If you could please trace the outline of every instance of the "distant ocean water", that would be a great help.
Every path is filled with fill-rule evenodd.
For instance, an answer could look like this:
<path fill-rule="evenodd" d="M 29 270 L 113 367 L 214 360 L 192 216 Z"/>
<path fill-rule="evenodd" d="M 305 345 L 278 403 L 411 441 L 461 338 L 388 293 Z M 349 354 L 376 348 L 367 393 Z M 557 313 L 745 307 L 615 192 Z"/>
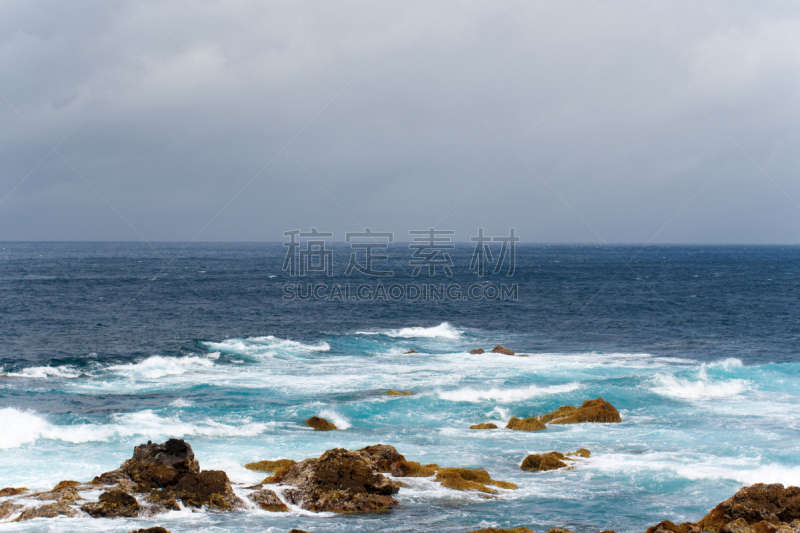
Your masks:
<path fill-rule="evenodd" d="M 126 531 L 159 524 L 173 531 L 281 532 L 296 527 L 318 533 L 355 531 L 465 532 L 484 527 L 525 525 L 541 532 L 557 525 L 580 531 L 640 532 L 660 520 L 696 520 L 743 485 L 758 482 L 800 483 L 800 247 L 744 246 L 518 246 L 514 276 L 478 276 L 468 269 L 473 247 L 460 244 L 453 253 L 453 277 L 410 276 L 407 245 L 392 246 L 389 263 L 397 267 L 391 281 L 343 275 L 350 249 L 335 249 L 333 275 L 292 278 L 282 268 L 286 249 L 280 244 L 242 244 L 0 243 L 0 485 L 46 489 L 62 479 L 87 479 L 118 466 L 140 442 L 177 437 L 189 440 L 203 469 L 224 469 L 235 482 L 250 484 L 265 477 L 242 466 L 259 459 L 303 459 L 336 447 L 357 448 L 376 443 L 391 444 L 410 459 L 447 466 L 484 467 L 493 477 L 520 485 L 495 497 L 449 490 L 425 478 L 411 478 L 397 496 L 402 506 L 388 513 L 369 515 L 246 512 L 226 514 L 182 511 L 145 519 L 59 518 L 0 526 L 0 531 Z M 284 299 L 284 283 L 357 283 L 374 283 L 518 283 L 517 301 L 414 300 L 330 301 Z M 510 416 L 532 416 L 601 396 L 620 409 L 623 423 L 552 426 L 543 432 L 471 431 L 468 426 L 482 421 L 504 425 Z M 518 466 L 527 453 L 570 450 L 589 448 L 593 456 L 570 471 L 522 472 Z M 314 414 L 330 419 L 344 431 L 314 433 L 301 422 Z M 530 356 L 469 355 L 471 348 L 492 349 L 497 343 Z M 407 397 L 385 397 L 389 388 L 415 392 Z"/>

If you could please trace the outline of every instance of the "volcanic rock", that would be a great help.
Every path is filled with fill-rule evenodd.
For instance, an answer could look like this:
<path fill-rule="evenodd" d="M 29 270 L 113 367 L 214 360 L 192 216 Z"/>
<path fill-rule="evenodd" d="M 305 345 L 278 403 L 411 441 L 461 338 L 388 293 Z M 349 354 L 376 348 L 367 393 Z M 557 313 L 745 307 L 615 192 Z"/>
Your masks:
<path fill-rule="evenodd" d="M 512 417 L 507 424 L 506 428 L 509 429 L 523 431 L 534 431 L 546 429 L 546 425 L 536 417 L 531 417 L 523 419 Z"/>
<path fill-rule="evenodd" d="M 493 353 L 497 353 L 507 355 L 515 355 L 515 352 L 500 345 L 497 345 L 497 346 L 493 348 L 491 352 Z"/>
<path fill-rule="evenodd" d="M 248 495 L 248 498 L 259 506 L 263 510 L 273 512 L 288 512 L 289 510 L 288 506 L 282 501 L 274 491 L 268 489 L 264 489 Z"/>
<path fill-rule="evenodd" d="M 772 484 L 768 485 L 759 483 L 741 489 L 732 497 L 718 505 L 702 519 L 697 523 L 703 530 L 717 531 L 727 524 L 741 518 L 750 526 L 762 521 L 775 522 L 790 522 L 800 518 L 800 488 L 792 486 L 784 488 L 782 484 Z"/>
<path fill-rule="evenodd" d="M 135 497 L 121 490 L 116 489 L 112 489 L 101 494 L 98 502 L 84 504 L 81 509 L 92 517 L 97 518 L 133 517 L 138 515 L 140 508 L 139 504 Z"/>
<path fill-rule="evenodd" d="M 334 430 L 338 429 L 337 426 L 327 420 L 326 419 L 314 416 L 305 421 L 306 425 L 307 425 L 318 431 L 325 431 Z"/>
<path fill-rule="evenodd" d="M 180 499 L 186 506 L 199 507 L 206 505 L 222 510 L 229 510 L 242 507 L 243 503 L 233 492 L 229 479 L 224 471 L 211 470 L 184 475 L 171 490 L 175 497 Z"/>

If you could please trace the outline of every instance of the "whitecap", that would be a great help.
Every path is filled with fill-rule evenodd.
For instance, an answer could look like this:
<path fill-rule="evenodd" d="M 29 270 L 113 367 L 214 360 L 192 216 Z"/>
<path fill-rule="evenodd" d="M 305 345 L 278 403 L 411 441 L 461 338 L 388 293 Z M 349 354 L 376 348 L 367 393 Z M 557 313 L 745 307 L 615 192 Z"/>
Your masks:
<path fill-rule="evenodd" d="M 152 356 L 144 360 L 136 363 L 113 365 L 108 367 L 108 371 L 138 379 L 142 378 L 149 379 L 156 379 L 168 376 L 173 376 L 180 375 L 191 372 L 198 372 L 206 370 L 214 366 L 213 362 L 206 358 L 196 356 L 174 357 Z"/>
<path fill-rule="evenodd" d="M 334 410 L 330 409 L 325 409 L 320 412 L 320 416 L 330 421 L 340 429 L 347 429 L 353 427 L 348 420 Z"/>
<path fill-rule="evenodd" d="M 651 378 L 651 390 L 657 394 L 683 400 L 701 400 L 725 398 L 740 394 L 748 389 L 748 383 L 744 380 L 739 379 L 716 381 L 711 380 L 701 371 L 699 380 L 692 380 L 665 373 L 658 373 Z"/>
<path fill-rule="evenodd" d="M 0 374 L 10 377 L 39 378 L 75 378 L 80 376 L 81 374 L 74 366 L 64 366 L 54 367 L 46 366 L 30 367 L 21 369 L 19 372 L 11 372 L 4 374 Z"/>
<path fill-rule="evenodd" d="M 457 339 L 463 334 L 463 331 L 459 330 L 452 326 L 447 322 L 443 322 L 437 326 L 429 327 L 408 327 L 376 331 L 357 331 L 356 335 L 377 335 L 382 334 L 390 337 L 411 338 L 434 338 Z"/>
<path fill-rule="evenodd" d="M 540 387 L 536 385 L 520 388 L 494 388 L 486 390 L 479 390 L 471 388 L 463 388 L 450 391 L 437 391 L 437 394 L 440 399 L 459 402 L 471 402 L 475 403 L 483 401 L 498 401 L 502 403 L 507 403 L 521 401 L 536 397 L 571 392 L 581 388 L 581 384 L 577 383 L 569 383 L 569 384 L 546 386 L 548 387 Z"/>

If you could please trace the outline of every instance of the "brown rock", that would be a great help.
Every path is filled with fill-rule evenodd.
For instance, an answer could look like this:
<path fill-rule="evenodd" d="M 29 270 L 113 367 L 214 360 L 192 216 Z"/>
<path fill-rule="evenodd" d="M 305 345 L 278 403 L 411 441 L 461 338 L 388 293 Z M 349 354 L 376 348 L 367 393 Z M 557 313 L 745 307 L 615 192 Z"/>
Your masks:
<path fill-rule="evenodd" d="M 547 531 L 546 533 L 574 533 L 570 530 L 560 527 L 556 527 Z"/>
<path fill-rule="evenodd" d="M 435 480 L 439 482 L 445 487 L 457 490 L 474 490 L 487 493 L 495 493 L 497 492 L 486 485 L 493 485 L 500 488 L 511 489 L 516 489 L 517 485 L 507 482 L 492 480 L 487 471 L 479 469 L 453 468 L 440 468 L 437 472 Z"/>
<path fill-rule="evenodd" d="M 568 456 L 576 456 L 584 458 L 588 458 L 591 456 L 591 452 L 587 449 L 583 448 L 581 448 L 576 451 L 575 452 L 566 454 Z"/>
<path fill-rule="evenodd" d="M 474 349 L 469 352 L 471 354 L 484 354 L 485 352 L 484 350 L 479 348 L 480 349 Z"/>
<path fill-rule="evenodd" d="M 197 474 L 200 470 L 199 465 L 190 446 L 186 441 L 179 439 L 170 439 L 163 444 L 156 444 L 149 442 L 135 447 L 132 458 L 125 461 L 118 470 L 105 473 L 95 478 L 93 483 L 100 484 L 114 484 L 128 480 L 136 484 L 136 492 L 147 492 L 154 488 L 161 488 L 175 485 L 182 477 L 188 474 Z"/>
<path fill-rule="evenodd" d="M 523 431 L 534 431 L 546 429 L 545 424 L 535 417 L 531 417 L 523 419 L 512 417 L 509 421 L 506 427 L 508 429 Z"/>
<path fill-rule="evenodd" d="M 730 522 L 729 522 L 723 526 L 719 529 L 719 533 L 754 533 L 755 530 L 750 526 L 744 518 L 739 518 L 735 520 Z"/>
<path fill-rule="evenodd" d="M 718 505 L 702 519 L 697 523 L 703 530 L 717 531 L 727 524 L 743 518 L 749 526 L 762 521 L 773 522 L 788 522 L 800 518 L 798 511 L 798 506 L 800 495 L 800 487 L 785 487 L 780 484 L 765 485 L 759 483 L 741 489 L 732 497 Z"/>
<path fill-rule="evenodd" d="M 401 460 L 395 464 L 394 468 L 389 472 L 395 477 L 428 477 L 433 476 L 438 468 L 431 467 L 426 465 L 424 466 L 417 462 L 413 461 Z"/>
<path fill-rule="evenodd" d="M 545 471 L 568 467 L 568 465 L 563 461 L 565 458 L 564 454 L 555 451 L 544 454 L 533 454 L 526 456 L 519 469 L 527 471 Z"/>
<path fill-rule="evenodd" d="M 556 418 L 560 418 L 572 414 L 575 410 L 574 406 L 568 405 L 559 407 L 556 411 L 539 417 L 542 422 L 547 423 L 551 421 Z"/>
<path fill-rule="evenodd" d="M 211 470 L 184 475 L 170 491 L 187 506 L 198 507 L 205 505 L 222 510 L 229 510 L 242 507 L 243 503 L 233 492 L 231 485 L 226 473 L 222 471 Z"/>
<path fill-rule="evenodd" d="M 292 503 L 315 512 L 327 511 L 332 512 L 356 512 L 375 511 L 389 508 L 399 504 L 392 496 L 398 489 L 391 481 L 379 472 L 376 464 L 371 458 L 370 453 L 382 457 L 394 457 L 392 450 L 397 453 L 391 446 L 380 446 L 370 447 L 370 452 L 339 449 L 328 450 L 318 459 L 307 459 L 297 463 L 281 476 L 281 481 L 296 488 L 284 491 L 284 497 Z M 391 462 L 388 458 L 383 460 Z"/>
<path fill-rule="evenodd" d="M 74 488 L 69 487 L 63 489 L 46 492 L 32 494 L 30 497 L 40 500 L 62 500 L 70 503 L 74 503 L 78 500 L 82 499 L 78 493 Z"/>
<path fill-rule="evenodd" d="M 497 345 L 497 346 L 493 348 L 491 352 L 493 353 L 497 353 L 507 355 L 515 355 L 515 352 L 500 345 Z"/>
<path fill-rule="evenodd" d="M 413 350 L 410 350 L 406 352 L 403 353 L 405 354 L 414 354 L 418 353 L 418 352 L 412 349 Z"/>
<path fill-rule="evenodd" d="M 550 424 L 567 424 L 587 422 L 597 422 L 602 423 L 621 422 L 620 415 L 615 407 L 601 398 L 594 400 L 588 400 L 583 403 L 580 408 L 575 409 L 568 412 L 562 416 L 556 416 L 550 420 Z M 551 414 L 559 413 L 557 411 Z M 563 407 L 558 410 L 565 409 Z"/>
<path fill-rule="evenodd" d="M 409 396 L 413 394 L 412 392 L 397 391 L 391 389 L 387 391 L 386 395 L 393 396 Z"/>
<path fill-rule="evenodd" d="M 397 468 L 399 463 L 405 461 L 405 457 L 396 450 L 392 445 L 376 444 L 361 449 L 357 451 L 364 455 L 375 464 L 377 471 L 383 473 L 390 473 Z"/>
<path fill-rule="evenodd" d="M 303 530 L 295 529 L 293 529 L 288 532 L 290 533 L 310 533 Z"/>
<path fill-rule="evenodd" d="M 59 501 L 54 503 L 32 508 L 25 509 L 19 517 L 14 521 L 23 521 L 35 518 L 51 518 L 62 515 L 72 517 L 77 516 L 78 512 L 65 501 Z"/>
<path fill-rule="evenodd" d="M 266 460 L 256 462 L 248 463 L 243 466 L 249 470 L 276 473 L 287 469 L 297 462 L 290 459 L 279 459 L 274 461 Z"/>
<path fill-rule="evenodd" d="M 0 497 L 16 496 L 17 495 L 22 494 L 28 491 L 29 489 L 23 487 L 17 488 L 9 487 L 5 487 L 7 488 L 0 489 Z"/>
<path fill-rule="evenodd" d="M 95 518 L 136 517 L 141 507 L 135 497 L 121 490 L 113 489 L 100 494 L 99 501 L 85 504 L 80 508 L 86 513 Z"/>
<path fill-rule="evenodd" d="M 496 424 L 492 423 L 482 423 L 478 424 L 472 425 L 471 424 L 470 429 L 486 430 L 491 429 L 497 429 L 498 427 Z"/>
<path fill-rule="evenodd" d="M 75 481 L 66 480 L 59 482 L 52 490 L 54 491 L 58 491 L 67 488 L 72 488 L 81 485 L 81 483 L 77 481 Z"/>
<path fill-rule="evenodd" d="M 131 531 L 130 533 L 172 533 L 165 528 L 158 526 L 154 527 L 145 529 L 139 529 Z"/>
<path fill-rule="evenodd" d="M 663 521 L 647 529 L 646 533 L 700 533 L 701 529 L 696 524 L 688 523 L 688 522 L 677 525 L 670 521 Z"/>
<path fill-rule="evenodd" d="M 145 510 L 145 514 L 152 516 L 164 512 L 171 510 L 177 511 L 181 509 L 172 493 L 167 489 L 152 489 L 147 497 L 147 502 L 153 504 Z"/>
<path fill-rule="evenodd" d="M 338 429 L 337 426 L 323 418 L 317 417 L 315 416 L 305 421 L 307 425 L 318 431 L 325 431 L 334 430 Z"/>
<path fill-rule="evenodd" d="M 263 510 L 273 512 L 288 512 L 289 510 L 288 506 L 282 501 L 274 491 L 268 489 L 264 489 L 248 495 L 248 498 L 259 506 Z"/>
<path fill-rule="evenodd" d="M 0 503 L 0 520 L 3 520 L 11 516 L 15 512 L 23 507 L 22 505 L 15 504 L 11 502 L 7 501 Z"/>

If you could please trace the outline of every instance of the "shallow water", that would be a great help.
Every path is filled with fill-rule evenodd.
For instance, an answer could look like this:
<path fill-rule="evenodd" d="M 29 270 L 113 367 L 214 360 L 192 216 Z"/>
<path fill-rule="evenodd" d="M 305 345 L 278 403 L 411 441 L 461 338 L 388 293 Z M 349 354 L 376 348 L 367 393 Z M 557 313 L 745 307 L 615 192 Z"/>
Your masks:
<path fill-rule="evenodd" d="M 285 302 L 280 299 L 282 249 L 261 245 L 203 245 L 191 250 L 165 244 L 161 256 L 134 245 L 4 244 L 0 342 L 0 485 L 46 489 L 63 479 L 87 479 L 120 465 L 142 441 L 187 438 L 204 469 L 225 469 L 238 490 L 265 477 L 241 466 L 253 460 L 317 456 L 329 448 L 390 443 L 410 459 L 444 466 L 485 467 L 494 478 L 518 483 L 519 489 L 492 496 L 448 490 L 428 479 L 410 479 L 397 496 L 402 507 L 383 514 L 342 516 L 304 512 L 270 513 L 254 510 L 238 513 L 176 512 L 149 519 L 45 519 L 0 526 L 0 531 L 119 531 L 159 524 L 173 531 L 284 531 L 296 527 L 319 533 L 341 531 L 470 531 L 479 527 L 527 525 L 538 531 L 561 525 L 577 531 L 641 531 L 662 519 L 694 521 L 745 484 L 764 481 L 800 485 L 800 379 L 798 276 L 800 252 L 795 248 L 664 248 L 608 250 L 583 247 L 527 247 L 520 252 L 515 280 L 522 284 L 518 302 Z M 470 424 L 492 421 L 501 426 L 512 416 L 532 416 L 601 396 L 620 409 L 622 423 L 553 426 L 539 433 L 468 430 Z M 518 466 L 528 452 L 573 451 L 582 446 L 593 453 L 573 469 L 539 473 L 522 472 Z M 470 355 L 469 349 L 502 344 L 530 356 Z M 316 433 L 301 422 L 312 415 L 327 417 L 343 430 Z M 414 396 L 386 397 L 389 388 L 414 392 Z"/>

